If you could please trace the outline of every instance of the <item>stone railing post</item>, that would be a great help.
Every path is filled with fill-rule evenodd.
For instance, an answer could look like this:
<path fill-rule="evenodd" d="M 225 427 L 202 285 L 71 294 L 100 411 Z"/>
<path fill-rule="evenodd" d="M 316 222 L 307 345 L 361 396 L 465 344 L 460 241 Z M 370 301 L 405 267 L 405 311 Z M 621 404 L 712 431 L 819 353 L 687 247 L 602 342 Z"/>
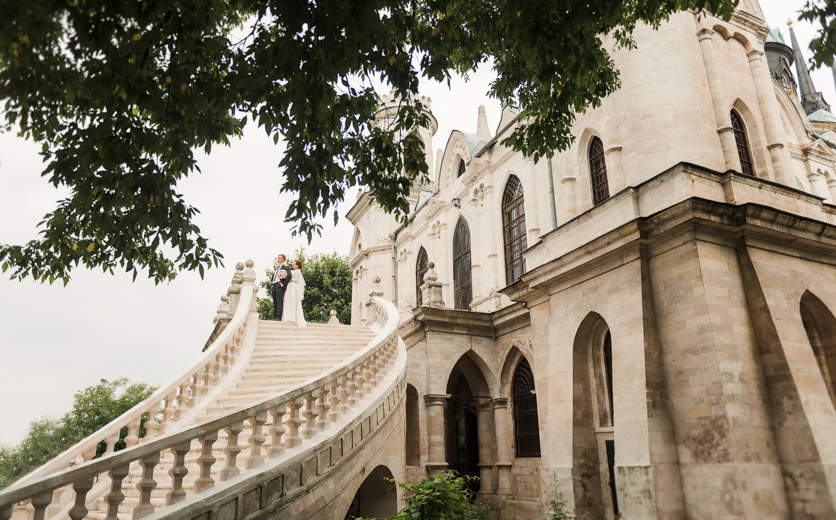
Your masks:
<path fill-rule="evenodd" d="M 335 310 L 331 310 L 330 313 L 330 317 L 327 323 L 330 325 L 337 325 L 341 323 L 337 317 L 337 311 Z"/>
<path fill-rule="evenodd" d="M 227 290 L 227 294 L 229 303 L 229 308 L 228 313 L 230 319 L 234 314 L 240 299 L 240 294 L 244 271 L 244 263 L 238 261 L 235 266 L 235 272 L 233 275 L 231 283 Z"/>
<path fill-rule="evenodd" d="M 426 405 L 427 415 L 428 460 L 427 467 L 428 475 L 432 477 L 440 474 L 448 467 L 445 454 L 445 437 L 444 433 L 445 413 L 447 401 L 451 396 L 448 394 L 429 394 L 424 396 L 424 400 Z"/>
<path fill-rule="evenodd" d="M 422 300 L 426 306 L 439 308 L 443 308 L 444 304 L 442 296 L 442 283 L 438 282 L 438 275 L 434 268 L 434 262 L 428 262 L 428 268 L 423 277 L 423 282 L 420 287 L 422 294 Z"/>
<path fill-rule="evenodd" d="M 256 274 L 254 268 L 254 264 L 253 260 L 249 259 L 245 261 L 245 268 L 242 277 L 242 285 L 254 285 L 254 292 L 249 312 L 257 312 L 257 300 L 256 295 L 259 288 L 256 283 Z"/>

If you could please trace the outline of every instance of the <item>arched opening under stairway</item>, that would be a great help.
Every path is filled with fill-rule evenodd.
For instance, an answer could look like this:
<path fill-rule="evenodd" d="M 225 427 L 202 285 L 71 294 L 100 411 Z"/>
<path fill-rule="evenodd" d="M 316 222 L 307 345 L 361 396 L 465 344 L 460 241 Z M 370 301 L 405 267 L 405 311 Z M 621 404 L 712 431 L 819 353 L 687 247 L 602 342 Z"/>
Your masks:
<path fill-rule="evenodd" d="M 393 479 L 393 474 L 386 466 L 380 465 L 373 469 L 364 480 L 358 489 L 345 516 L 346 520 L 352 519 L 356 517 L 369 518 L 387 518 L 397 514 L 397 485 L 389 479 Z"/>
<path fill-rule="evenodd" d="M 454 366 L 448 379 L 446 394 L 450 395 L 445 413 L 445 435 L 446 457 L 450 468 L 460 474 L 476 477 L 480 477 L 480 433 L 487 425 L 479 423 L 480 419 L 477 408 L 480 402 L 490 399 L 490 388 L 482 371 L 475 361 L 466 353 Z M 481 486 L 479 479 L 470 482 L 470 489 L 474 492 L 478 492 Z M 485 437 L 482 442 L 490 444 L 492 440 Z"/>
<path fill-rule="evenodd" d="M 605 510 L 608 518 L 617 517 L 619 511 L 615 478 L 614 416 L 612 382 L 612 338 L 608 325 L 599 314 L 592 312 L 582 321 L 575 339 L 573 349 L 573 483 L 575 498 L 575 512 L 580 517 L 586 514 L 594 516 Z"/>
<path fill-rule="evenodd" d="M 419 401 L 417 391 L 411 384 L 407 384 L 406 394 L 405 449 L 405 459 L 406 465 L 413 466 L 418 466 L 420 463 L 420 435 L 419 412 Z"/>
<path fill-rule="evenodd" d="M 803 324 L 831 401 L 836 409 L 836 319 L 822 301 L 807 290 L 801 298 L 800 311 Z"/>

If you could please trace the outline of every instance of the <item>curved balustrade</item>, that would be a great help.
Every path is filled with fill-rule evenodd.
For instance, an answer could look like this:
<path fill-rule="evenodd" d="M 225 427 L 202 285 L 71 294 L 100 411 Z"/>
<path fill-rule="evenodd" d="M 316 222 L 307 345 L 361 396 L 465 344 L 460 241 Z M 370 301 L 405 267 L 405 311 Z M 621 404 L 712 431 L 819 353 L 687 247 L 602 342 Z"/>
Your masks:
<path fill-rule="evenodd" d="M 107 472 L 111 488 L 105 498 L 108 519 L 116 519 L 120 504 L 125 500 L 123 481 L 132 463 L 138 462 L 143 476 L 136 485 L 139 495 L 138 503 L 133 509 L 133 518 L 137 519 L 154 513 L 158 504 L 152 503 L 152 492 L 162 483 L 167 490 L 162 510 L 194 495 L 203 494 L 216 485 L 289 455 L 298 456 L 299 450 L 319 441 L 372 410 L 377 414 L 377 408 L 368 408 L 372 398 L 376 399 L 374 406 L 390 411 L 401 393 L 407 353 L 395 331 L 398 323 L 398 312 L 394 305 L 379 296 L 369 300 L 369 324 L 378 334 L 365 348 L 319 377 L 313 378 L 294 389 L 250 407 L 193 427 L 148 438 L 125 449 L 0 493 L 0 520 L 9 520 L 14 504 L 28 501 L 34 509 L 34 520 L 41 520 L 54 497 L 68 487 L 74 490 L 74 505 L 68 512 L 70 519 L 79 520 L 88 516 L 87 495 L 95 479 Z M 183 483 L 190 470 L 184 459 L 192 446 L 198 446 L 199 475 L 192 488 L 186 489 Z M 237 312 L 226 332 L 219 337 L 220 344 L 234 344 L 232 338 L 240 336 L 242 323 Z M 174 463 L 166 476 L 155 475 L 154 469 L 165 452 L 172 453 Z M 254 288 L 241 290 L 241 304 L 253 296 Z M 186 376 L 166 387 L 169 392 L 190 380 Z M 238 438 L 247 424 L 250 438 L 244 445 Z M 204 365 L 198 364 L 195 373 L 210 377 L 212 370 L 203 370 Z M 222 352 L 216 345 L 209 349 L 211 359 Z M 223 446 L 214 446 L 219 434 L 227 439 Z M 212 471 L 218 461 L 223 461 L 221 471 Z M 244 461 L 237 458 L 241 452 L 246 454 Z M 387 388 L 378 388 L 387 380 Z"/>
<path fill-rule="evenodd" d="M 9 489 L 17 489 L 29 483 L 88 461 L 94 458 L 100 442 L 105 441 L 107 446 L 103 457 L 113 453 L 123 428 L 128 428 L 124 441 L 127 448 L 146 442 L 160 435 L 175 422 L 183 418 L 184 414 L 199 405 L 209 393 L 210 389 L 229 373 L 231 368 L 239 361 L 244 334 L 251 320 L 250 313 L 255 310 L 257 289 L 252 261 L 248 260 L 245 265 L 238 262 L 230 291 L 240 292 L 240 299 L 230 322 L 213 343 L 195 363 L 168 384 L 160 388 L 147 398 L 93 434 L 84 439 L 55 458 L 13 484 Z M 140 439 L 139 434 L 142 425 L 146 428 L 146 435 Z"/>

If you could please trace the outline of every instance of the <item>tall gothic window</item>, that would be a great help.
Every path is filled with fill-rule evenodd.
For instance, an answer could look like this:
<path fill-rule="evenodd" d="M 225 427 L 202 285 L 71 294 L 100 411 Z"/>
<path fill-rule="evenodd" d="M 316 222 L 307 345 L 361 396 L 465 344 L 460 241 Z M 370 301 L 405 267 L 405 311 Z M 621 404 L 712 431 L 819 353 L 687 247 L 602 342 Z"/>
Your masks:
<path fill-rule="evenodd" d="M 419 251 L 416 266 L 416 306 L 422 306 L 422 295 L 421 286 L 423 283 L 423 278 L 428 269 L 428 257 L 425 249 L 422 246 Z"/>
<path fill-rule="evenodd" d="M 453 269 L 454 287 L 455 309 L 470 310 L 470 304 L 472 300 L 471 257 L 470 237 L 469 228 L 464 218 L 460 217 L 456 225 L 453 240 Z"/>
<path fill-rule="evenodd" d="M 516 457 L 540 457 L 539 424 L 537 410 L 537 402 L 533 375 L 528 361 L 523 358 L 518 365 L 515 371 L 512 382 Z"/>
<path fill-rule="evenodd" d="M 508 285 L 518 281 L 525 270 L 525 262 L 522 256 L 522 252 L 527 246 L 523 189 L 521 182 L 517 177 L 512 175 L 509 179 L 504 191 L 502 207 L 505 254 L 506 278 Z"/>
<path fill-rule="evenodd" d="M 751 158 L 746 129 L 742 120 L 737 111 L 733 109 L 730 113 L 731 121 L 741 166 L 742 173 L 749 175 L 754 175 L 754 171 Z"/>
<path fill-rule="evenodd" d="M 457 177 L 460 177 L 465 173 L 466 169 L 465 161 L 462 159 L 460 159 L 458 165 Z"/>
<path fill-rule="evenodd" d="M 593 137 L 590 144 L 589 151 L 589 163 L 593 196 L 593 203 L 597 205 L 605 200 L 609 197 L 607 171 L 604 153 L 604 148 L 601 139 L 597 137 Z"/>

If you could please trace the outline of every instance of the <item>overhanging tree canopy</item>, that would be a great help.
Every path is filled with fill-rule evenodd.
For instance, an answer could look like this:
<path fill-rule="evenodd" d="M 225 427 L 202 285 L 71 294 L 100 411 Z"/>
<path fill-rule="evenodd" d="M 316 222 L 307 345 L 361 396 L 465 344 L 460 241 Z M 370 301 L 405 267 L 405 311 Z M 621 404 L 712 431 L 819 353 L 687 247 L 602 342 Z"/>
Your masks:
<path fill-rule="evenodd" d="M 352 185 L 367 185 L 383 208 L 403 218 L 408 210 L 406 196 L 415 177 L 428 173 L 419 138 L 397 139 L 425 121 L 417 91 L 420 77 L 443 82 L 456 73 L 465 74 L 492 57 L 497 76 L 488 93 L 505 105 L 523 107 L 524 123 L 504 142 L 535 159 L 569 147 L 574 114 L 596 105 L 619 86 L 618 74 L 600 35 L 611 34 L 617 46 L 632 46 L 631 33 L 638 23 L 657 25 L 678 9 L 704 9 L 728 19 L 737 0 L 528 0 L 170 0 L 165 2 L 90 0 L 31 0 L 5 3 L 0 26 L 0 90 L 7 129 L 18 127 L 24 136 L 42 144 L 46 176 L 52 184 L 70 187 L 70 194 L 42 221 L 42 236 L 24 245 L 0 244 L 0 263 L 15 276 L 68 281 L 73 266 L 121 268 L 135 274 L 142 268 L 157 282 L 173 278 L 181 270 L 202 270 L 220 262 L 222 255 L 210 246 L 192 220 L 197 211 L 175 189 L 178 180 L 196 170 L 194 150 L 229 143 L 249 117 L 277 141 L 286 140 L 286 150 L 278 163 L 286 178 L 282 190 L 298 193 L 286 215 L 307 238 L 320 229 L 314 218 L 328 213 Z M 379 101 L 374 84 L 390 85 L 404 101 L 397 118 L 389 127 L 375 127 L 373 117 Z"/>

